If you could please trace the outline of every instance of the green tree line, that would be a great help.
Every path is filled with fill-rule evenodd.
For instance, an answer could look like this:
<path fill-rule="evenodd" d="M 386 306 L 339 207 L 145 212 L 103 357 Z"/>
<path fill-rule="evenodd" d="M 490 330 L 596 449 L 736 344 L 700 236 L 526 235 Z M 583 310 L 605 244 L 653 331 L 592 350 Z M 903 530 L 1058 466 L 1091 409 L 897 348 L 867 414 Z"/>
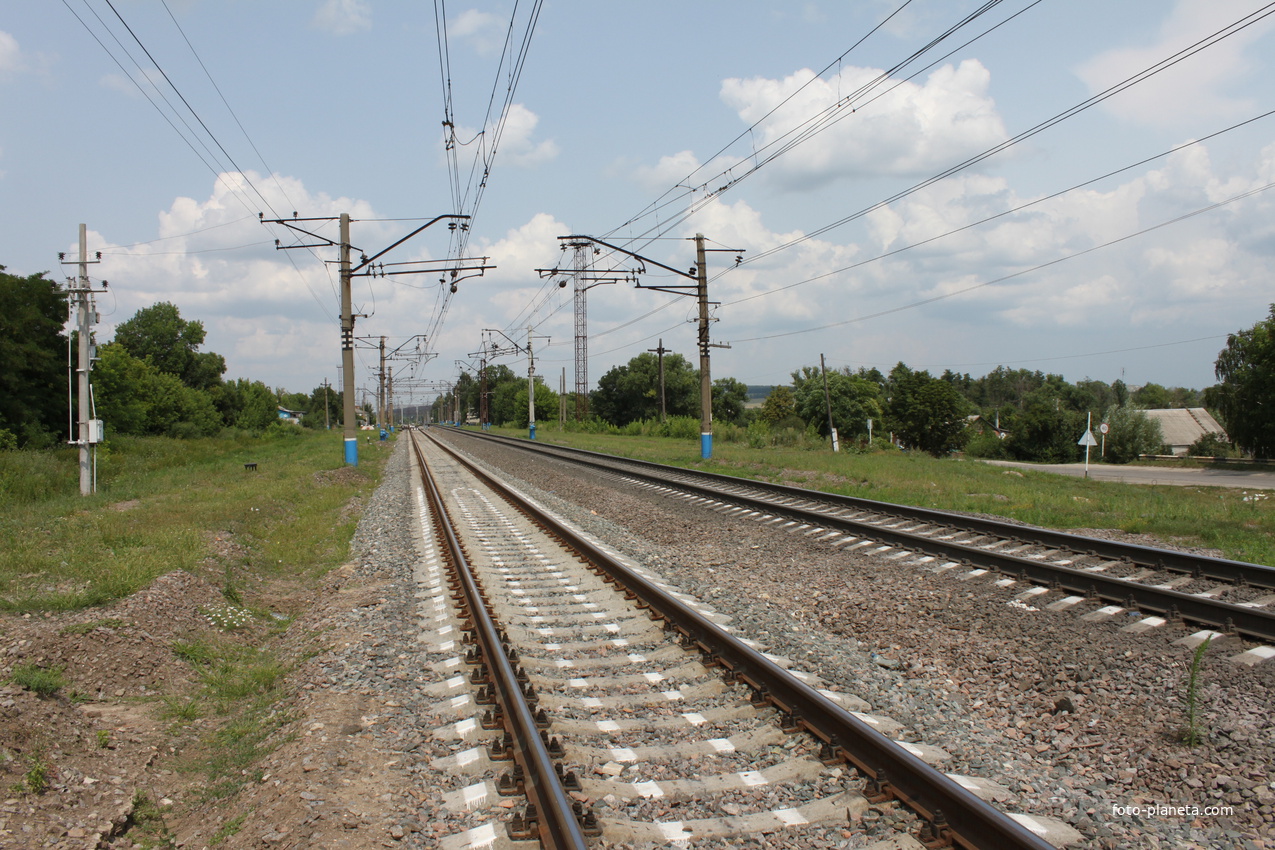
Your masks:
<path fill-rule="evenodd" d="M 844 444 L 867 446 L 870 421 L 874 438 L 890 437 L 895 445 L 939 456 L 961 448 L 975 456 L 1045 462 L 1072 462 L 1084 456 L 1078 441 L 1091 417 L 1094 428 L 1106 423 L 1106 460 L 1122 463 L 1163 449 L 1159 425 L 1143 413 L 1150 409 L 1207 407 L 1227 429 L 1231 444 L 1218 435 L 1204 435 L 1192 453 L 1210 455 L 1244 452 L 1259 457 L 1275 457 L 1275 420 L 1263 412 L 1275 408 L 1275 304 L 1269 317 L 1252 328 L 1232 334 L 1214 366 L 1219 383 L 1202 391 L 1149 383 L 1130 389 L 1121 379 L 1110 383 L 1087 378 L 1071 384 L 1061 375 L 1000 366 L 980 378 L 945 370 L 940 376 L 899 363 L 886 375 L 874 368 L 821 370 L 819 366 L 801 366 L 791 374 L 791 384 L 775 387 L 758 408 L 746 409 L 747 387 L 732 377 L 713 381 L 713 420 L 770 432 L 800 432 L 828 437 L 833 426 Z M 589 399 L 592 418 L 615 428 L 660 418 L 659 364 L 654 354 L 644 353 L 604 374 Z M 674 353 L 664 358 L 664 407 L 668 416 L 699 417 L 699 375 L 686 358 Z"/>
<path fill-rule="evenodd" d="M 215 435 L 227 427 L 260 433 L 279 423 L 278 407 L 305 412 L 302 425 L 323 428 L 325 402 L 334 425 L 341 423 L 341 394 L 319 386 L 309 394 L 273 389 L 260 381 L 223 378 L 227 366 L 222 355 L 200 350 L 206 336 L 202 322 L 184 319 L 174 304 L 162 302 L 143 309 L 117 327 L 112 340 L 97 345 L 91 376 L 95 417 L 104 421 L 109 434 L 158 435 L 182 438 Z M 24 277 L 8 274 L 0 265 L 0 448 L 47 448 L 75 437 L 68 432 L 68 419 L 78 419 L 78 410 L 68 415 L 68 366 L 72 340 L 64 330 L 68 316 L 67 291 L 41 273 Z"/>

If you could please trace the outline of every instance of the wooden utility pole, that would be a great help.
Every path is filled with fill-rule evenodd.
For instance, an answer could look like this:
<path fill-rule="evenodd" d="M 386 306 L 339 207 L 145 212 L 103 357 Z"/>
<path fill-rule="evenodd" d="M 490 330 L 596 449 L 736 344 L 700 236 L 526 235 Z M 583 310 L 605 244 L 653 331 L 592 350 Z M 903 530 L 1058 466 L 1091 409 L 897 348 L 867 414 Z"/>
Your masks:
<path fill-rule="evenodd" d="M 663 361 L 664 355 L 669 350 L 664 348 L 661 338 L 657 349 L 649 349 L 648 352 L 657 353 L 659 393 L 660 407 L 660 418 L 662 423 L 666 421 L 666 404 L 665 381 L 664 365 Z"/>
<path fill-rule="evenodd" d="M 834 453 L 839 452 L 838 434 L 833 423 L 830 401 L 830 397 L 824 353 L 820 353 L 822 374 L 828 425 Z"/>
<path fill-rule="evenodd" d="M 325 376 L 324 382 L 325 396 L 325 430 L 330 430 L 329 388 L 329 383 Z"/>

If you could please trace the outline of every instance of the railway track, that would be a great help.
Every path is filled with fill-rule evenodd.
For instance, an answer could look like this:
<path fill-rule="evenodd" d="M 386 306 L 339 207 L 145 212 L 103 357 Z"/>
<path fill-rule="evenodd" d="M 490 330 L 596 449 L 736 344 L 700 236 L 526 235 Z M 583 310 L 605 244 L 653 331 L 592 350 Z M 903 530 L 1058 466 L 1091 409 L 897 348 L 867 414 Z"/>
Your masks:
<path fill-rule="evenodd" d="M 1275 569 L 1265 566 L 1082 536 L 966 515 L 880 502 L 743 479 L 467 431 L 445 429 L 445 435 L 488 440 L 592 470 L 672 498 L 695 502 L 720 512 L 809 536 L 837 549 L 871 551 L 885 558 L 902 558 L 913 552 L 921 558 L 912 562 L 937 572 L 957 569 L 974 578 L 985 575 L 1003 587 L 1022 587 L 1013 601 L 1022 607 L 1074 610 L 1091 620 L 1129 620 L 1122 628 L 1135 632 L 1158 628 L 1176 620 L 1195 625 L 1200 629 L 1182 640 L 1188 645 L 1236 634 L 1252 644 L 1232 657 L 1238 663 L 1254 665 L 1275 657 Z"/>
<path fill-rule="evenodd" d="M 821 688 L 821 681 L 748 643 L 721 616 L 486 477 L 423 435 L 411 434 L 421 473 L 418 509 L 426 535 L 419 577 L 428 653 L 454 674 L 433 686 L 437 698 L 458 718 L 434 736 L 456 741 L 455 753 L 436 766 L 467 780 L 449 795 L 449 806 L 483 816 L 512 810 L 442 840 L 445 848 L 488 847 L 530 838 L 552 848 L 623 845 L 732 846 L 835 846 L 870 808 L 906 806 L 917 837 L 928 846 L 1048 848 L 1080 837 L 1062 822 L 1004 813 L 981 798 L 1000 796 L 993 782 L 947 774 L 927 764 L 935 748 L 892 741 L 886 733 L 897 727 L 854 697 Z"/>

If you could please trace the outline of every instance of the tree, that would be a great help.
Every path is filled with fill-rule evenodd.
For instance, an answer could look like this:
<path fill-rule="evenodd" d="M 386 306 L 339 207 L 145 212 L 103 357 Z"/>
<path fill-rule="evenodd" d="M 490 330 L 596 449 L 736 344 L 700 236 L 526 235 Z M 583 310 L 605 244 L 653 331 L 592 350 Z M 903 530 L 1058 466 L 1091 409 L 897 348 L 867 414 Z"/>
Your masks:
<path fill-rule="evenodd" d="M 342 424 L 343 409 L 341 392 L 330 385 L 326 386 L 320 385 L 313 390 L 304 407 L 307 413 L 301 423 L 308 427 L 321 429 L 325 427 L 325 423 L 335 426 Z"/>
<path fill-rule="evenodd" d="M 889 378 L 889 396 L 885 409 L 887 425 L 905 446 L 920 449 L 938 457 L 961 447 L 967 437 L 967 421 L 968 405 L 952 382 L 931 377 L 927 371 L 914 372 L 900 362 L 891 372 Z"/>
<path fill-rule="evenodd" d="M 1080 450 L 1076 443 L 1084 431 L 1085 417 L 1080 413 L 1064 408 L 1058 400 L 1050 398 L 1046 393 L 1033 396 L 1027 402 L 1027 408 L 1016 418 L 1005 446 L 1016 460 L 1052 463 L 1076 461 Z"/>
<path fill-rule="evenodd" d="M 813 426 L 824 436 L 829 436 L 828 421 L 828 408 L 830 403 L 833 423 L 842 439 L 867 432 L 867 419 L 880 420 L 882 415 L 879 386 L 861 375 L 851 375 L 844 371 L 827 372 L 828 396 L 825 400 L 822 369 L 812 366 L 804 366 L 792 374 L 797 415 L 808 425 Z"/>
<path fill-rule="evenodd" d="M 1226 346 L 1218 355 L 1215 365 L 1215 373 L 1220 383 L 1208 391 L 1207 399 L 1221 414 L 1229 436 L 1236 445 L 1260 458 L 1275 457 L 1275 304 L 1271 304 L 1268 317 L 1251 328 L 1229 335 Z"/>
<path fill-rule="evenodd" d="M 512 425 L 516 427 L 527 427 L 529 423 L 528 414 L 528 386 L 525 378 L 514 381 L 503 381 L 498 385 L 493 398 L 491 412 L 493 422 L 504 425 Z M 559 395 L 537 379 L 535 394 L 535 406 L 537 423 L 557 421 L 559 412 Z"/>
<path fill-rule="evenodd" d="M 775 386 L 763 402 L 760 409 L 760 418 L 772 427 L 779 427 L 788 420 L 796 418 L 796 401 L 792 389 L 786 386 Z"/>
<path fill-rule="evenodd" d="M 67 318 L 67 294 L 41 273 L 25 277 L 10 275 L 0 265 L 0 430 L 12 432 L 18 446 L 44 446 L 52 443 L 66 422 L 67 339 L 62 330 Z"/>
<path fill-rule="evenodd" d="M 138 311 L 134 316 L 117 327 L 114 341 L 120 344 L 133 357 L 150 362 L 157 370 L 176 376 L 186 385 L 199 389 L 208 389 L 220 383 L 226 368 L 224 358 L 212 352 L 201 353 L 196 350 L 204 342 L 205 334 L 202 322 L 182 320 L 177 306 L 169 302 L 162 302 Z"/>
<path fill-rule="evenodd" d="M 631 360 L 626 365 L 614 367 L 599 380 L 597 389 L 590 394 L 590 410 L 601 419 L 615 425 L 623 425 L 636 421 L 657 419 L 660 413 L 659 376 L 658 360 L 655 354 L 644 352 Z M 698 374 L 684 357 L 678 354 L 668 354 L 664 359 L 666 411 L 669 416 L 699 416 Z"/>
<path fill-rule="evenodd" d="M 1155 383 L 1147 383 L 1132 393 L 1132 401 L 1143 409 L 1166 409 L 1171 406 L 1173 397 L 1169 390 L 1163 386 Z"/>
<path fill-rule="evenodd" d="M 106 424 L 109 433 L 170 436 L 183 438 L 214 435 L 222 428 L 222 418 L 209 393 L 185 385 L 176 376 L 159 371 L 150 363 L 134 357 L 118 344 L 112 343 L 101 347 L 94 375 L 98 414 Z"/>
<path fill-rule="evenodd" d="M 748 390 L 747 385 L 733 378 L 721 378 L 713 380 L 712 393 L 712 408 L 714 421 L 718 420 L 737 424 L 742 422 L 748 397 Z"/>
<path fill-rule="evenodd" d="M 1163 444 L 1160 424 L 1148 417 L 1146 411 L 1131 405 L 1109 407 L 1104 416 L 1104 420 L 1110 429 L 1105 438 L 1105 459 L 1110 462 L 1121 464 L 1136 460 L 1140 454 L 1158 454 Z"/>

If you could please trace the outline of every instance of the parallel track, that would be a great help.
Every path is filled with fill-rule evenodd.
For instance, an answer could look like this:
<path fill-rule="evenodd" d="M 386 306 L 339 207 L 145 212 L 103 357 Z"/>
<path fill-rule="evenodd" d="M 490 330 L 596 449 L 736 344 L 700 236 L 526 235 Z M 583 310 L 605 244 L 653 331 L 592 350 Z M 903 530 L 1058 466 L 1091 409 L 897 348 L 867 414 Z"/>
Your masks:
<path fill-rule="evenodd" d="M 502 445 L 537 453 L 646 486 L 689 494 L 714 506 L 724 504 L 739 507 L 738 514 L 769 522 L 786 520 L 807 526 L 813 535 L 825 529 L 833 545 L 862 546 L 870 543 L 920 553 L 951 564 L 986 570 L 1084 598 L 1112 603 L 1110 611 L 1135 610 L 1170 619 L 1180 619 L 1228 634 L 1238 634 L 1260 642 L 1275 643 L 1275 569 L 1259 565 L 1070 534 L 977 517 L 837 495 L 738 478 L 462 430 L 446 429 L 445 434 L 497 441 Z M 1202 589 L 1191 593 L 1178 588 L 1206 583 Z"/>
<path fill-rule="evenodd" d="M 462 629 L 472 648 L 464 660 L 475 667 L 470 680 L 480 685 L 479 701 L 495 700 L 483 726 L 500 727 L 488 759 L 512 753 L 517 766 L 498 782 L 502 793 L 525 788 L 530 806 L 509 823 L 513 838 L 538 838 L 544 847 L 580 848 L 587 844 L 586 830 L 600 830 L 603 840 L 686 840 L 798 829 L 853 810 L 894 798 L 925 820 L 921 837 L 935 847 L 951 843 L 968 848 L 1047 848 L 1051 846 L 1018 821 L 980 799 L 961 782 L 929 766 L 915 752 L 887 738 L 829 694 L 745 642 L 654 577 L 569 528 L 448 449 L 449 460 L 422 446 L 422 436 L 412 436 L 423 479 L 431 482 L 433 465 L 460 465 L 587 564 L 591 577 L 566 559 L 528 550 L 527 534 L 493 512 L 492 501 L 450 471 L 451 497 L 429 482 L 431 513 L 457 573 L 452 582 L 464 604 Z M 713 724 L 773 711 L 773 715 L 786 732 L 809 732 L 810 745 L 786 744 L 796 754 L 809 747 L 811 755 L 703 780 L 630 783 L 586 781 L 584 787 L 560 762 L 571 755 L 597 766 L 599 753 L 646 770 L 650 763 L 697 754 L 692 767 L 670 768 L 676 776 L 700 773 L 705 759 L 743 758 L 750 741 L 768 741 L 766 723 L 742 735 L 663 747 L 637 743 L 640 736 L 665 734 L 675 724 Z M 807 802 L 778 810 L 671 822 L 597 817 L 577 804 L 580 799 L 634 795 L 623 811 L 649 814 L 648 797 L 685 797 L 689 808 L 706 805 L 700 798 L 733 790 L 743 798 L 756 785 L 785 788 L 782 795 Z M 623 734 L 629 746 L 613 748 L 559 743 L 559 730 L 578 735 Z M 620 706 L 639 722 L 585 721 L 596 712 Z M 743 701 L 705 677 L 710 669 L 721 669 L 727 682 L 747 687 Z M 859 771 L 859 791 L 846 788 L 835 765 L 847 762 Z M 487 551 L 489 566 L 472 568 L 464 540 Z M 476 530 L 453 529 L 448 516 L 458 509 Z M 677 641 L 667 644 L 648 624 L 653 620 Z M 620 613 L 616 592 L 633 601 Z M 708 706 L 702 712 L 681 712 L 698 701 Z M 497 529 L 513 535 L 502 543 L 495 538 Z M 832 783 L 838 792 L 817 798 Z M 490 608 L 500 608 L 501 625 Z M 648 668 L 659 657 L 661 670 Z"/>

